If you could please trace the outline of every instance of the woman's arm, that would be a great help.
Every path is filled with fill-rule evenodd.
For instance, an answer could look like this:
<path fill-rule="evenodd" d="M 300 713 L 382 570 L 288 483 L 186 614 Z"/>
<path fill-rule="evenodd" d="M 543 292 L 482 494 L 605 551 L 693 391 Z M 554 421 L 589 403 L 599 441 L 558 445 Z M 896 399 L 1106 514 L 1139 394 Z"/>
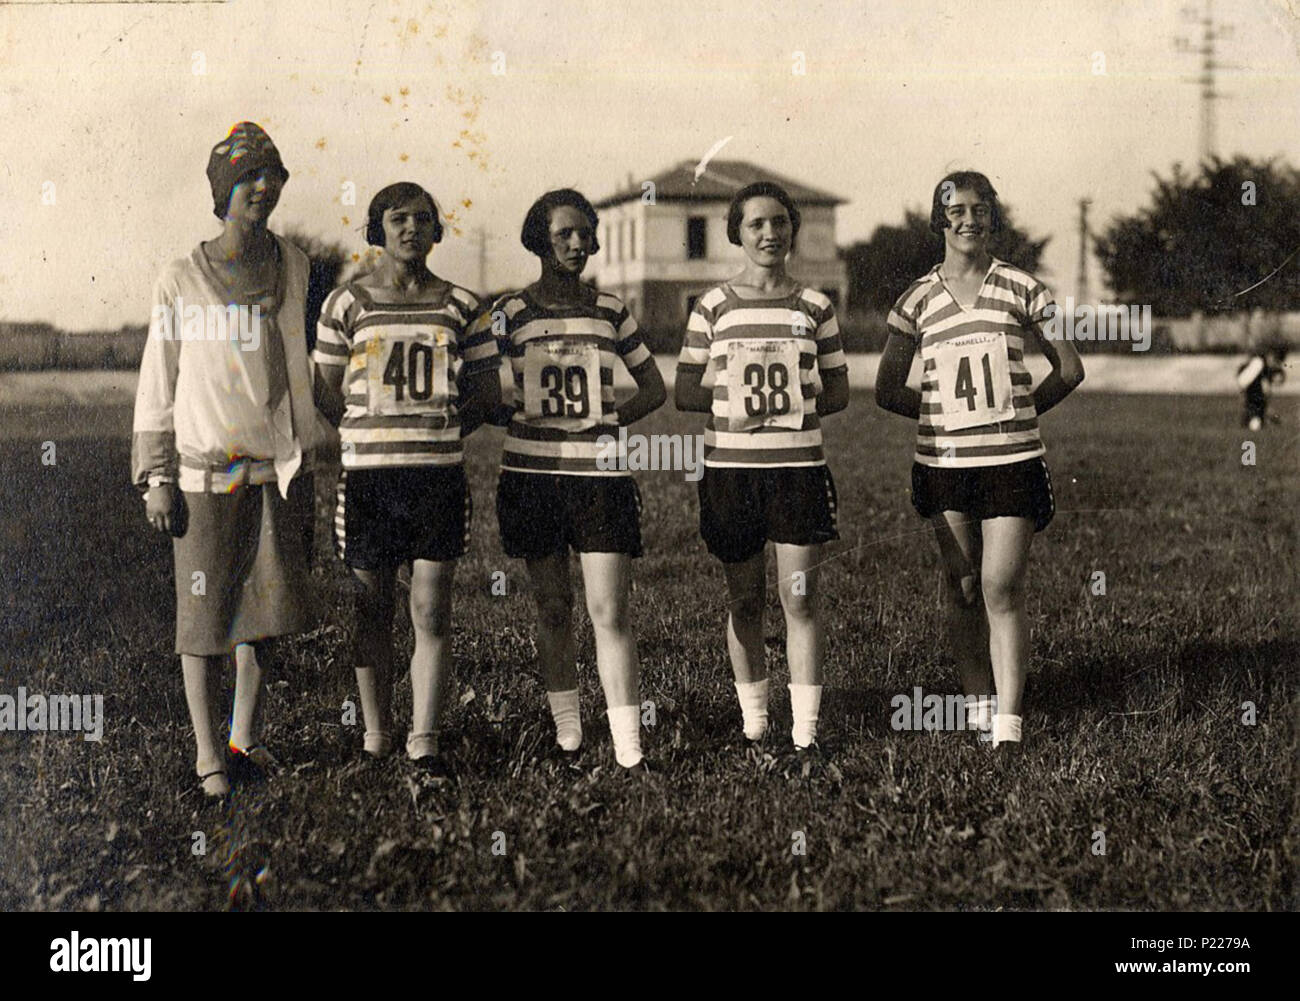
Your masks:
<path fill-rule="evenodd" d="M 1043 414 L 1059 403 L 1084 380 L 1084 369 L 1080 356 L 1071 341 L 1050 339 L 1044 334 L 1040 325 L 1034 324 L 1031 328 L 1044 354 L 1051 363 L 1052 371 L 1034 390 L 1032 395 L 1035 408 L 1038 414 Z"/>
<path fill-rule="evenodd" d="M 635 394 L 615 409 L 616 423 L 620 426 L 630 425 L 662 406 L 667 397 L 665 384 L 652 354 L 645 361 L 629 370 L 638 387 Z"/>
<path fill-rule="evenodd" d="M 179 372 L 180 341 L 178 336 L 179 324 L 173 306 L 174 298 L 165 279 L 160 279 L 154 286 L 151 322 L 142 358 L 133 417 L 132 454 L 132 479 L 137 488 L 144 492 L 147 519 L 154 528 L 171 534 L 178 526 L 176 503 L 179 459 L 174 434 L 175 393 Z"/>
<path fill-rule="evenodd" d="M 713 398 L 712 390 L 703 387 L 702 382 L 705 372 L 705 366 L 688 363 L 679 361 L 676 369 L 674 395 L 676 408 L 682 411 L 711 413 Z"/>
<path fill-rule="evenodd" d="M 493 367 L 465 376 L 460 382 L 458 407 L 461 423 L 461 438 L 467 437 L 483 424 L 488 423 L 501 405 L 501 389 L 498 369 Z"/>
<path fill-rule="evenodd" d="M 316 361 L 314 365 L 313 397 L 317 409 L 322 412 L 334 427 L 338 427 L 345 411 L 345 402 L 341 389 L 346 366 L 342 365 L 326 364 Z"/>
<path fill-rule="evenodd" d="M 822 373 L 822 390 L 816 399 L 816 409 L 820 417 L 840 412 L 847 408 L 849 400 L 849 382 L 847 366 Z"/>
<path fill-rule="evenodd" d="M 875 388 L 877 405 L 888 411 L 913 419 L 920 418 L 920 392 L 905 385 L 916 349 L 916 341 L 903 334 L 891 331 L 878 367 Z"/>

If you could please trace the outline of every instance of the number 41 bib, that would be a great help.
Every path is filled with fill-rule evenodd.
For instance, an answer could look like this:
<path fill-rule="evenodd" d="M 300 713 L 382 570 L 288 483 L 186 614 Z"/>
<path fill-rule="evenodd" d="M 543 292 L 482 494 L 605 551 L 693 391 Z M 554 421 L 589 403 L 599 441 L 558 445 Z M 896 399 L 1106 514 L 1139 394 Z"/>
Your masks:
<path fill-rule="evenodd" d="M 997 423 L 1013 419 L 1015 415 L 1005 337 L 997 332 L 966 335 L 937 345 L 934 350 L 935 374 L 942 411 L 940 422 L 943 430 L 950 431 Z"/>
<path fill-rule="evenodd" d="M 367 413 L 374 415 L 446 414 L 449 404 L 449 364 L 448 333 L 442 329 L 423 330 L 406 328 L 398 332 L 386 332 L 368 341 L 366 346 L 367 396 Z"/>

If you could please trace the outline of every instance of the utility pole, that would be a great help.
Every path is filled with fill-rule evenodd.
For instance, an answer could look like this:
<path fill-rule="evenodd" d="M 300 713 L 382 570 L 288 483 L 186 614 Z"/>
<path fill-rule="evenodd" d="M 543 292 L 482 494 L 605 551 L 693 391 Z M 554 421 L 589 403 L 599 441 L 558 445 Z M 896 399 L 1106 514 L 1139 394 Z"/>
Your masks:
<path fill-rule="evenodd" d="M 1090 198 L 1084 197 L 1079 200 L 1079 250 L 1077 280 L 1077 302 L 1082 304 L 1091 302 L 1088 279 L 1088 250 L 1089 232 L 1087 218 L 1088 210 L 1092 202 Z"/>
<path fill-rule="evenodd" d="M 1183 20 L 1198 24 L 1201 30 L 1199 44 L 1194 44 L 1189 38 L 1181 37 L 1174 40 L 1179 51 L 1201 56 L 1200 74 L 1187 80 L 1199 84 L 1200 96 L 1198 146 L 1198 161 L 1204 163 L 1217 154 L 1217 118 L 1215 104 L 1225 96 L 1217 90 L 1216 71 L 1220 69 L 1235 68 L 1216 61 L 1215 42 L 1232 36 L 1232 26 L 1216 22 L 1213 11 L 1213 0 L 1204 0 L 1203 11 L 1191 6 L 1185 6 L 1182 10 Z"/>

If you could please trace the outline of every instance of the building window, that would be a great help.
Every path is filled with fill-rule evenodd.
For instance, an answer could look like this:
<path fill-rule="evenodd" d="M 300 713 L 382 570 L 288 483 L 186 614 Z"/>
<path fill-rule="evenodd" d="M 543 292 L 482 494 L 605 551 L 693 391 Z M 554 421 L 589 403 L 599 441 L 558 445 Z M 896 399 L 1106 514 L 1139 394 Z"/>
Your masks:
<path fill-rule="evenodd" d="M 838 309 L 839 305 L 839 289 L 835 287 L 825 287 L 820 290 L 831 302 L 833 307 Z"/>
<path fill-rule="evenodd" d="M 603 250 L 606 263 L 609 263 L 612 259 L 612 252 L 609 239 L 610 231 L 609 224 L 604 224 L 601 229 L 600 243 Z"/>
<path fill-rule="evenodd" d="M 687 218 L 687 258 L 693 260 L 707 258 L 707 244 L 706 240 L 707 226 L 707 218 L 699 216 L 692 216 Z"/>
<path fill-rule="evenodd" d="M 631 218 L 628 222 L 629 230 L 629 235 L 628 260 L 636 260 L 636 239 L 635 220 Z"/>
<path fill-rule="evenodd" d="M 620 220 L 614 224 L 614 237 L 612 241 L 614 245 L 614 260 L 618 261 L 622 259 L 622 249 L 623 227 L 622 221 Z"/>

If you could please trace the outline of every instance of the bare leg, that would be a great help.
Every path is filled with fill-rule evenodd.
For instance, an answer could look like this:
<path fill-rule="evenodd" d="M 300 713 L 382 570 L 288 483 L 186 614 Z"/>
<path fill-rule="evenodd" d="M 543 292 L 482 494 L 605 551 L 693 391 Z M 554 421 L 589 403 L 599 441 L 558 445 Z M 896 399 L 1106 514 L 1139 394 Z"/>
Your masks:
<path fill-rule="evenodd" d="M 998 712 L 1005 715 L 1020 715 L 1023 689 L 1029 661 L 1029 629 L 1024 597 L 1024 582 L 1030 545 L 1033 538 L 1033 522 L 1027 518 L 1003 517 L 983 521 L 984 550 L 982 564 L 982 583 L 984 602 L 987 609 L 990 639 L 989 648 L 998 698 Z"/>
<path fill-rule="evenodd" d="M 761 551 L 753 557 L 741 563 L 723 563 L 728 592 L 728 611 L 727 644 L 735 681 L 739 683 L 751 683 L 767 679 L 763 630 L 765 595 L 765 553 Z"/>
<path fill-rule="evenodd" d="M 417 755 L 420 750 L 432 751 L 433 736 L 437 730 L 451 665 L 451 646 L 450 635 L 453 581 L 456 564 L 455 560 L 440 562 L 415 559 L 412 570 L 410 612 L 415 638 L 415 648 L 410 664 L 413 704 L 412 736 L 424 741 L 417 747 L 408 746 L 408 751 Z"/>
<path fill-rule="evenodd" d="M 263 688 L 263 669 L 258 654 L 266 649 L 264 644 L 241 643 L 235 647 L 235 687 L 230 734 L 230 744 L 234 749 L 245 750 L 260 742 L 260 721 L 261 695 Z"/>
<path fill-rule="evenodd" d="M 573 598 L 567 551 L 527 561 L 527 566 L 533 588 L 538 617 L 537 649 L 547 692 L 571 691 L 577 688 L 576 661 L 573 636 L 572 613 Z"/>
<path fill-rule="evenodd" d="M 210 686 L 212 675 L 220 671 L 227 658 L 223 656 L 206 656 L 182 654 L 181 658 L 185 695 L 197 746 L 196 771 L 200 776 L 216 772 L 203 782 L 204 791 L 211 795 L 223 795 L 230 791 L 224 772 L 224 752 L 212 716 L 212 702 Z"/>
<path fill-rule="evenodd" d="M 822 549 L 820 545 L 775 544 L 780 598 L 783 607 L 787 633 L 786 644 L 792 684 L 805 685 L 822 685 L 823 635 L 820 621 L 816 587 L 817 577 L 816 565 L 820 560 Z"/>
<path fill-rule="evenodd" d="M 580 554 L 585 586 L 587 608 L 593 625 L 598 669 L 607 704 L 611 708 L 639 704 L 639 665 L 636 644 L 630 626 L 629 603 L 631 583 L 631 558 L 625 554 L 590 552 Z"/>
<path fill-rule="evenodd" d="M 385 754 L 391 747 L 392 725 L 391 714 L 393 675 L 392 623 L 394 606 L 396 567 L 371 572 L 354 568 L 353 572 L 360 584 L 356 598 L 355 671 L 366 729 L 366 750 L 375 755 Z"/>
<path fill-rule="evenodd" d="M 989 632 L 980 587 L 980 565 L 982 541 L 979 524 L 962 513 L 948 511 L 931 518 L 944 567 L 948 611 L 947 622 L 950 642 L 965 694 L 969 696 L 986 696 L 992 694 L 994 678 L 989 655 Z"/>

